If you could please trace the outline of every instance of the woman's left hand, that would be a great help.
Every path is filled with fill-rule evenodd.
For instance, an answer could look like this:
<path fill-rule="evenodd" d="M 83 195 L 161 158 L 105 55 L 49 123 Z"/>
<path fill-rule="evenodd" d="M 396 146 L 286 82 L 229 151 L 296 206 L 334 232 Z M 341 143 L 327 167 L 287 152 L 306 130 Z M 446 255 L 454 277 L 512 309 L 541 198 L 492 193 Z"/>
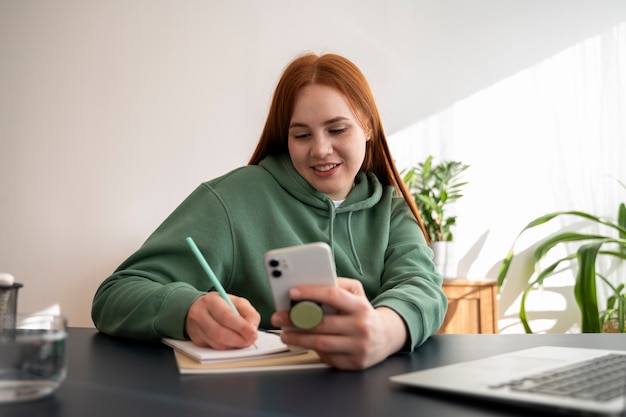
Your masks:
<path fill-rule="evenodd" d="M 364 369 L 378 363 L 402 348 L 407 336 L 405 324 L 401 317 L 394 311 L 386 307 L 374 308 L 366 297 L 362 285 L 357 279 L 338 278 L 338 287 L 318 286 L 300 286 L 290 289 L 290 296 L 294 301 L 307 300 L 329 305 L 338 312 L 334 314 L 325 314 L 321 323 L 312 330 L 300 330 L 293 328 L 289 320 L 288 312 L 275 312 L 271 319 L 274 326 L 285 328 L 281 336 L 284 343 L 314 350 L 322 361 L 340 369 L 349 370 L 357 370 Z"/>

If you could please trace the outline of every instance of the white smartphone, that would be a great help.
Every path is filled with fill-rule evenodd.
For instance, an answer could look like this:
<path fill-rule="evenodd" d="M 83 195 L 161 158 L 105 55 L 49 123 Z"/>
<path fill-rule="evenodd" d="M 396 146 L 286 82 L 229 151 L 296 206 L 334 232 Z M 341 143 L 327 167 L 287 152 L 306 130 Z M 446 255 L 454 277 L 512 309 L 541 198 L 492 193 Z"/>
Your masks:
<path fill-rule="evenodd" d="M 321 242 L 313 243 L 277 249 L 268 251 L 264 257 L 264 262 L 275 305 L 276 311 L 289 311 L 292 305 L 289 295 L 290 288 L 300 285 L 336 286 L 336 275 L 334 259 L 331 249 L 328 244 Z M 333 313 L 336 311 L 328 306 L 322 305 L 322 310 L 326 313 Z"/>

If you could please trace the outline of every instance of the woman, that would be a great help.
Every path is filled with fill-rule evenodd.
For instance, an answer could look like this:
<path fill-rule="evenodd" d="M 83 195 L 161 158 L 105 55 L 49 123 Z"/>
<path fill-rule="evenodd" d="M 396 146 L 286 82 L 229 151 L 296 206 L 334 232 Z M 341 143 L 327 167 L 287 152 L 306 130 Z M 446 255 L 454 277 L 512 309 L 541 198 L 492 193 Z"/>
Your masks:
<path fill-rule="evenodd" d="M 339 313 L 326 316 L 313 331 L 283 330 L 283 342 L 315 350 L 324 362 L 341 369 L 363 369 L 376 364 L 397 351 L 409 351 L 426 340 L 442 323 L 448 302 L 441 290 L 441 276 L 435 271 L 421 218 L 393 163 L 372 93 L 361 71 L 347 59 L 333 54 L 318 56 L 311 54 L 299 57 L 287 67 L 278 83 L 262 135 L 249 164 L 201 185 L 160 225 L 143 246 L 102 283 L 93 300 L 92 317 L 98 329 L 108 334 L 154 340 L 164 337 L 190 338 L 194 343 L 219 349 L 240 348 L 255 343 L 258 328 L 290 327 L 287 311 L 275 312 L 262 260 L 266 250 L 319 241 L 327 242 L 332 247 L 338 276 L 338 287 L 296 287 L 289 294 L 294 301 L 302 299 L 328 304 Z M 241 315 L 236 314 L 212 287 L 186 245 L 185 236 L 193 237 Z"/>

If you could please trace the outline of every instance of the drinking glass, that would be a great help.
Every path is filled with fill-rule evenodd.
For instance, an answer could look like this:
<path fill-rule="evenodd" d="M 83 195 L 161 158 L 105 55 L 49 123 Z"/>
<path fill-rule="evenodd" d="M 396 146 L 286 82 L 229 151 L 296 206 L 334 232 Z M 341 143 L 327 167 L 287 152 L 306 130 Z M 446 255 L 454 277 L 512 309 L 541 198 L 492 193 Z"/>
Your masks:
<path fill-rule="evenodd" d="M 66 319 L 63 315 L 47 314 L 16 314 L 15 322 L 0 329 L 0 403 L 24 401 L 44 397 L 54 392 L 66 377 L 67 366 L 66 342 L 67 338 Z"/>

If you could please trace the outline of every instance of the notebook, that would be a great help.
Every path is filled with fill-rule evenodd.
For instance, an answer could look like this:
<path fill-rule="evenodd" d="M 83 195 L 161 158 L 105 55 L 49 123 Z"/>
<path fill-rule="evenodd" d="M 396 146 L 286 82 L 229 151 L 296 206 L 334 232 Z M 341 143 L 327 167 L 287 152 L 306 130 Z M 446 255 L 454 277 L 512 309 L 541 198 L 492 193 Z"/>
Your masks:
<path fill-rule="evenodd" d="M 243 349 L 219 350 L 197 346 L 193 342 L 164 338 L 162 342 L 173 348 L 177 365 L 181 374 L 223 373 L 281 371 L 329 368 L 327 364 L 321 362 L 319 356 L 313 351 L 298 347 L 285 345 L 277 333 L 260 331 L 255 345 Z"/>
<path fill-rule="evenodd" d="M 606 416 L 626 414 L 626 351 L 618 351 L 565 347 L 543 346 L 465 362 L 397 375 L 390 377 L 392 382 L 404 386 L 463 395 L 533 407 L 545 408 L 564 413 L 576 414 L 580 413 Z M 608 393 L 597 392 L 603 388 L 609 388 Z"/>

